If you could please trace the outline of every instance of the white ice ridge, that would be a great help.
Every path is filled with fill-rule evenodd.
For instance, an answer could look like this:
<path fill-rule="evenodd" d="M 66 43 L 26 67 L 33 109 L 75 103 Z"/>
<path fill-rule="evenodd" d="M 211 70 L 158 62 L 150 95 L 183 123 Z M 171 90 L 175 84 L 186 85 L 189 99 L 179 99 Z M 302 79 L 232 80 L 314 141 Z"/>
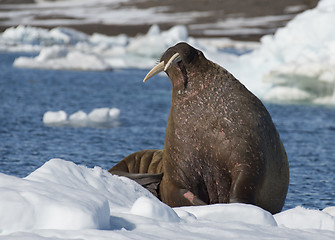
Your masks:
<path fill-rule="evenodd" d="M 321 0 L 315 9 L 308 10 L 298 15 L 288 23 L 285 27 L 281 28 L 273 35 L 264 36 L 261 40 L 261 44 L 260 48 L 247 55 L 242 56 L 235 62 L 231 64 L 231 71 L 254 92 L 265 100 L 278 101 L 298 101 L 329 104 L 335 104 L 335 28 L 333 23 L 335 22 L 335 1 L 331 0 Z"/>
<path fill-rule="evenodd" d="M 30 240 L 41 239 L 129 239 L 206 239 L 210 240 L 223 239 L 278 239 L 333 240 L 335 236 L 335 206 L 326 208 L 322 211 L 306 209 L 301 207 L 290 209 L 274 215 L 256 206 L 244 204 L 220 204 L 201 206 L 171 208 L 160 201 L 150 193 L 135 182 L 126 178 L 113 175 L 99 167 L 89 168 L 59 159 L 51 159 L 25 178 L 18 178 L 0 173 L 0 236 L 1 240 L 22 239 Z"/>
<path fill-rule="evenodd" d="M 90 36 L 72 29 L 66 28 L 56 28 L 49 30 L 40 28 L 21 26 L 9 28 L 0 36 L 1 50 L 18 51 L 37 51 L 39 54 L 35 57 L 19 57 L 14 62 L 14 66 L 18 67 L 29 68 L 64 69 L 89 70 L 109 70 L 115 68 L 149 68 L 154 65 L 158 57 L 169 47 L 181 41 L 185 41 L 189 40 L 187 30 L 185 26 L 176 26 L 167 31 L 161 32 L 157 25 L 153 25 L 146 35 L 131 38 L 123 34 L 116 36 L 107 36 L 95 33 Z"/>
<path fill-rule="evenodd" d="M 67 113 L 63 110 L 57 111 L 48 111 L 44 113 L 43 118 L 43 124 L 50 126 L 61 126 L 84 127 L 114 127 L 120 124 L 117 120 L 120 114 L 120 110 L 117 108 L 96 108 L 88 114 L 80 110 L 72 114 L 68 117 Z"/>

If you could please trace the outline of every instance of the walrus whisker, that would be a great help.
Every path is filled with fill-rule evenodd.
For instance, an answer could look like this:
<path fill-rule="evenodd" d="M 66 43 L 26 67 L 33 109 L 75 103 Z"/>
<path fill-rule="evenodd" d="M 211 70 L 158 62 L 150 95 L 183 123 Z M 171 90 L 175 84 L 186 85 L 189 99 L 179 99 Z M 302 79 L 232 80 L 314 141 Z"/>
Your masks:
<path fill-rule="evenodd" d="M 161 62 L 150 70 L 149 72 L 145 77 L 143 81 L 144 82 L 145 82 L 150 78 L 163 71 L 164 70 L 164 66 L 165 64 L 163 60 L 162 62 Z"/>
<path fill-rule="evenodd" d="M 159 64 L 161 62 L 160 58 L 161 60 L 161 56 L 159 56 L 155 61 L 155 65 Z"/>
<path fill-rule="evenodd" d="M 166 65 L 165 64 L 164 71 L 165 71 L 171 67 L 173 65 L 182 60 L 179 53 L 175 53 L 169 60 Z"/>

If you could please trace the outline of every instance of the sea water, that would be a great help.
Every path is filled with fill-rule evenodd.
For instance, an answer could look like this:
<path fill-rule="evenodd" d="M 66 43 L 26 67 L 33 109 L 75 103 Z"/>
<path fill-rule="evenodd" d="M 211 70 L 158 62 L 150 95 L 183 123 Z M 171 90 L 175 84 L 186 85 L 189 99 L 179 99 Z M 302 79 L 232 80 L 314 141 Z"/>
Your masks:
<path fill-rule="evenodd" d="M 95 72 L 42 70 L 14 68 L 12 64 L 15 58 L 23 55 L 18 53 L 0 53 L 0 172 L 11 175 L 22 177 L 26 176 L 51 158 L 57 157 L 90 167 L 99 166 L 105 169 L 109 169 L 124 157 L 133 152 L 144 149 L 162 149 L 164 145 L 165 130 L 170 107 L 171 84 L 168 78 L 163 75 L 159 75 L 144 84 L 142 80 L 147 71 L 131 69 Z M 264 103 L 269 111 L 278 130 L 287 152 L 290 165 L 290 185 L 284 209 L 288 209 L 300 205 L 305 207 L 322 209 L 335 204 L 335 150 L 334 146 L 335 126 L 335 107 L 308 105 L 286 105 Z M 48 111 L 57 111 L 62 110 L 69 114 L 74 113 L 81 110 L 88 113 L 95 109 L 104 107 L 120 109 L 120 114 L 115 125 L 88 127 L 61 127 L 45 125 L 42 120 L 44 114 Z"/>

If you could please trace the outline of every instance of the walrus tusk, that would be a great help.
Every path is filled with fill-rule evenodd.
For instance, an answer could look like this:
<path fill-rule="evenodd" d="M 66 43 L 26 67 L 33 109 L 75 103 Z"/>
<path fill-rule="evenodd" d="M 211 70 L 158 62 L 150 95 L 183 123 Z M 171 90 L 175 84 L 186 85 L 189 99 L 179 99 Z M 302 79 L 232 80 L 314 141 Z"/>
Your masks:
<path fill-rule="evenodd" d="M 175 53 L 169 60 L 166 65 L 165 64 L 164 71 L 165 71 L 170 67 L 180 61 L 181 61 L 181 58 L 179 53 Z"/>
<path fill-rule="evenodd" d="M 175 53 L 168 61 L 166 65 L 165 65 L 164 61 L 161 62 L 149 71 L 149 72 L 145 77 L 143 81 L 144 82 L 145 82 L 150 78 L 159 73 L 163 71 L 165 71 L 173 65 L 182 60 L 179 53 Z"/>
<path fill-rule="evenodd" d="M 143 81 L 144 82 L 146 82 L 148 79 L 161 72 L 164 70 L 164 65 L 165 67 L 164 61 L 161 62 L 151 69 L 147 75 L 145 77 Z"/>

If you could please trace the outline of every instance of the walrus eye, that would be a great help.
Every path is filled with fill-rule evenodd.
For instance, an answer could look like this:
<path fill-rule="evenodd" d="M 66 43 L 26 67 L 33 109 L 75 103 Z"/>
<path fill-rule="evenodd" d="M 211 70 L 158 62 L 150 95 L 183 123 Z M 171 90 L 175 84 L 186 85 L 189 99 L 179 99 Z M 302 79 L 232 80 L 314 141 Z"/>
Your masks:
<path fill-rule="evenodd" d="M 175 53 L 168 61 L 166 65 L 164 61 L 162 61 L 149 71 L 149 72 L 145 77 L 143 81 L 144 82 L 146 82 L 148 79 L 161 72 L 164 71 L 168 70 L 170 67 L 179 62 L 182 60 L 180 55 L 179 53 Z"/>

